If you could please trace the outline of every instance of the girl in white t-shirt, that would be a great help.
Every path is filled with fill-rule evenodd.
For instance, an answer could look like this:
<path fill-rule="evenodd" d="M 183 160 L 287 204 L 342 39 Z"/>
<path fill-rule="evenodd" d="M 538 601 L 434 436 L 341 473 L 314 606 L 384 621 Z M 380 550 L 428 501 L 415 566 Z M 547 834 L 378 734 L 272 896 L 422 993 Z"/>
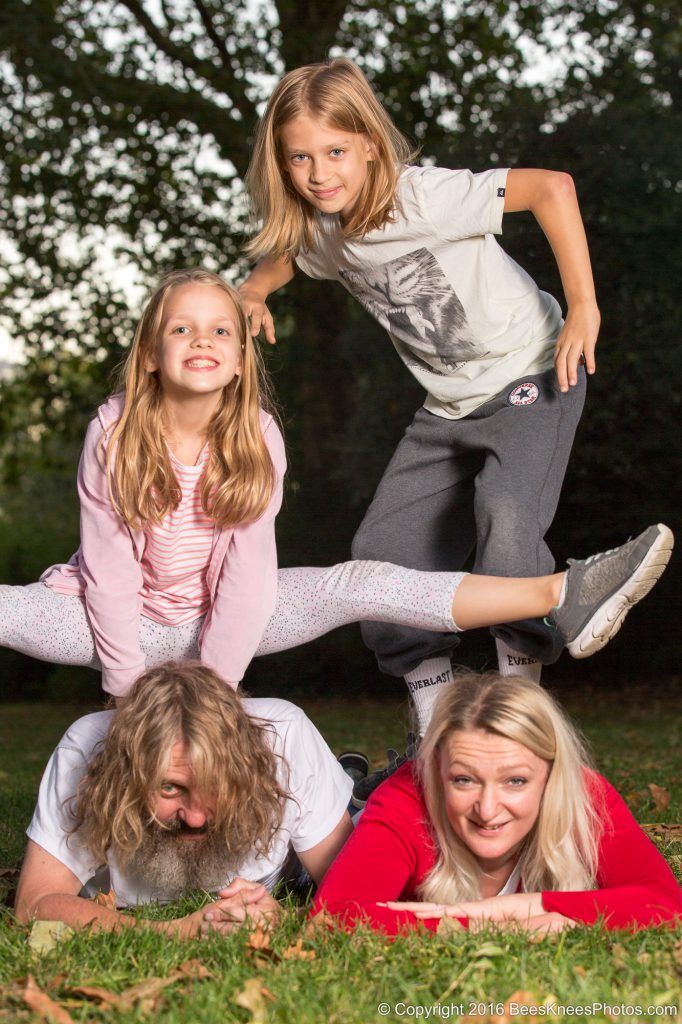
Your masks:
<path fill-rule="evenodd" d="M 220 277 L 198 269 L 170 273 L 160 284 L 143 313 L 123 370 L 122 389 L 102 406 L 88 428 L 78 472 L 78 489 L 81 506 L 81 547 L 68 563 L 48 568 L 40 582 L 23 587 L 0 587 L 0 644 L 45 660 L 101 668 L 105 691 L 123 696 L 146 668 L 168 660 L 199 659 L 236 687 L 252 657 L 298 645 L 348 622 L 371 618 L 442 631 L 471 628 L 526 615 L 552 615 L 556 633 L 581 657 L 599 648 L 617 630 L 620 619 L 597 629 L 598 639 L 591 637 L 610 597 L 601 584 L 591 588 L 589 609 L 582 605 L 583 567 L 533 580 L 498 580 L 459 573 L 426 573 L 379 562 L 356 561 L 326 568 L 277 569 L 274 522 L 281 503 L 285 461 L 282 437 L 267 404 L 262 372 L 238 295 Z M 601 563 L 614 564 L 621 582 L 638 575 L 638 597 L 652 585 L 646 566 L 654 565 L 658 575 L 667 559 L 669 531 L 653 528 L 651 535 L 598 558 L 600 578 L 612 576 Z"/>
<path fill-rule="evenodd" d="M 261 228 L 246 250 L 260 261 L 240 289 L 254 335 L 262 328 L 269 343 L 275 341 L 273 321 L 264 300 L 291 279 L 297 264 L 308 276 L 339 281 L 386 328 L 401 359 L 428 393 L 395 453 L 355 539 L 352 552 L 355 558 L 380 558 L 423 569 L 460 569 L 475 547 L 474 571 L 497 576 L 526 576 L 553 571 L 554 561 L 543 539 L 555 510 L 584 396 L 585 374 L 595 372 L 594 351 L 600 322 L 585 235 L 572 180 L 568 174 L 542 170 L 494 170 L 481 173 L 412 166 L 414 155 L 359 69 L 348 59 L 336 59 L 289 72 L 275 89 L 257 132 L 247 183 Z M 423 732 L 439 688 L 451 679 L 450 654 L 456 638 L 374 623 L 362 629 L 384 672 L 406 677 Z M 564 322 L 559 306 L 495 242 L 504 213 L 531 209 L 553 248 L 569 308 Z M 540 664 L 554 662 L 562 650 L 555 634 L 539 621 L 495 628 L 500 672 L 539 678 Z"/>

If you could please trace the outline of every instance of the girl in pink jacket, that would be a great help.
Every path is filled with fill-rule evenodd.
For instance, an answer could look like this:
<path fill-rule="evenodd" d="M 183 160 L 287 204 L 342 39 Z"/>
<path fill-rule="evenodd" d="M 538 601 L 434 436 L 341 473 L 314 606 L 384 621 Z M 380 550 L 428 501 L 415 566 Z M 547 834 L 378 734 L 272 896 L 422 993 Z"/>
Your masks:
<path fill-rule="evenodd" d="M 40 659 L 101 669 L 104 690 L 123 696 L 144 669 L 168 660 L 199 658 L 236 688 L 252 657 L 296 646 L 350 621 L 376 620 L 446 632 L 545 615 L 575 656 L 584 657 L 603 646 L 619 627 L 628 608 L 649 590 L 666 565 L 672 541 L 666 527 L 656 527 L 622 548 L 570 566 L 568 572 L 530 579 L 503 579 L 455 573 L 425 573 L 379 562 L 355 561 L 327 568 L 277 569 L 274 521 L 281 504 L 285 457 L 281 433 L 268 409 L 264 374 L 237 293 L 218 276 L 198 269 L 171 272 L 161 283 L 142 314 L 122 375 L 122 389 L 99 408 L 88 428 L 78 471 L 78 489 L 81 506 L 81 547 L 68 563 L 48 568 L 38 583 L 23 587 L 0 587 L 0 643 Z M 599 583 L 585 578 L 597 563 Z"/>

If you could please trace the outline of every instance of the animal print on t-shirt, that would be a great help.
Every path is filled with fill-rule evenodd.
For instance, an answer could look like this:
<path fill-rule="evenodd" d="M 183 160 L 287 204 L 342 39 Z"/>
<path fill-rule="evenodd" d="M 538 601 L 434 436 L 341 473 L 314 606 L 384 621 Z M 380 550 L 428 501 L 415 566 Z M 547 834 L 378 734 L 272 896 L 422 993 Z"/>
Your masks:
<path fill-rule="evenodd" d="M 356 271 L 340 269 L 339 273 L 349 290 L 372 316 L 393 335 L 408 346 L 413 354 L 436 358 L 447 370 L 452 371 L 469 360 L 485 355 L 485 351 L 470 330 L 462 304 L 441 269 L 434 255 L 424 247 L 378 266 Z"/>

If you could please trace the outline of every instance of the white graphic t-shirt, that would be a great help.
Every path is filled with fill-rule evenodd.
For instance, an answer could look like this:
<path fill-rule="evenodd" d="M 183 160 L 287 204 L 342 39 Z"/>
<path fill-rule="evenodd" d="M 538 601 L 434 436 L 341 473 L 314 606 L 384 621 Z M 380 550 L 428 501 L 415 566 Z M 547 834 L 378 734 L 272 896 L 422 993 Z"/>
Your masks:
<path fill-rule="evenodd" d="M 539 290 L 530 276 L 504 252 L 492 235 L 501 233 L 507 169 L 497 169 L 479 173 L 430 167 L 409 167 L 400 175 L 395 219 L 360 239 L 344 240 L 338 215 L 319 215 L 314 250 L 299 252 L 296 264 L 310 277 L 337 280 L 386 328 L 401 359 L 427 392 L 426 409 L 445 418 L 462 418 L 497 395 L 514 379 L 546 370 L 552 366 L 553 346 L 562 325 L 560 306 L 552 296 Z"/>
<path fill-rule="evenodd" d="M 223 884 L 238 876 L 261 883 L 271 890 L 279 879 L 291 848 L 298 852 L 309 850 L 327 837 L 342 819 L 352 790 L 352 783 L 313 724 L 298 707 L 284 700 L 248 698 L 242 701 L 249 715 L 272 725 L 267 734 L 278 757 L 278 772 L 280 785 L 291 797 L 286 803 L 281 824 L 266 855 L 252 855 Z M 66 866 L 84 885 L 102 868 L 75 834 L 71 835 L 70 802 L 93 754 L 106 736 L 114 712 L 100 712 L 80 718 L 68 729 L 49 761 L 42 779 L 37 805 L 27 832 L 27 836 Z M 126 875 L 111 856 L 108 860 L 111 884 L 118 906 L 124 907 L 152 901 L 158 898 L 152 887 L 145 889 L 140 880 Z"/>

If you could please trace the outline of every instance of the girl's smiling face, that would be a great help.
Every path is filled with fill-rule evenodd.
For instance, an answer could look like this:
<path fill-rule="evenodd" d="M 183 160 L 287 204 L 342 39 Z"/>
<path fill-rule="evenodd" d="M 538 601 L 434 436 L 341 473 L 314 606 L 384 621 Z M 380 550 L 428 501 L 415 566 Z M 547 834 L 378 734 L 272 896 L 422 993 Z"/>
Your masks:
<path fill-rule="evenodd" d="M 473 729 L 454 731 L 443 745 L 440 756 L 440 771 L 444 794 L 447 817 L 454 832 L 470 850 L 484 871 L 494 871 L 514 857 L 537 820 L 550 768 L 549 763 L 518 742 L 483 730 Z"/>
<path fill-rule="evenodd" d="M 214 284 L 188 283 L 172 289 L 165 301 L 163 320 L 155 352 L 146 362 L 146 369 L 150 372 L 158 371 L 165 396 L 176 399 L 193 395 L 217 396 L 242 370 L 242 341 L 236 309 L 230 295 Z"/>
<path fill-rule="evenodd" d="M 323 213 L 336 214 L 347 220 L 353 211 L 368 176 L 368 164 L 373 160 L 373 147 L 368 137 L 363 134 L 343 131 L 309 115 L 302 115 L 287 123 L 280 131 L 280 140 L 283 157 L 283 169 L 289 177 L 294 188 L 307 202 Z"/>

